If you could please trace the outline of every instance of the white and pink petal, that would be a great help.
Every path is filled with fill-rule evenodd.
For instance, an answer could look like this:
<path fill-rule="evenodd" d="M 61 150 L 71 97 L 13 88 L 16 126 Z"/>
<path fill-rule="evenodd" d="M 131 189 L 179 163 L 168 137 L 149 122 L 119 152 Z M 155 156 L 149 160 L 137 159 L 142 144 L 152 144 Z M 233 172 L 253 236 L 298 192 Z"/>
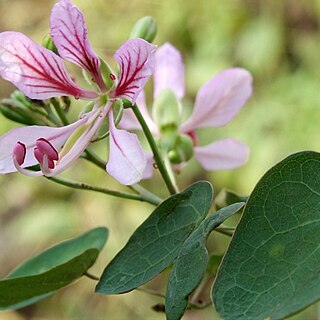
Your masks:
<path fill-rule="evenodd" d="M 154 77 L 154 98 L 156 98 L 161 91 L 165 89 L 169 89 L 173 91 L 177 98 L 181 100 L 184 96 L 185 92 L 184 73 L 184 65 L 181 54 L 176 48 L 169 43 L 166 43 L 157 49 L 155 56 L 155 69 L 153 77 Z"/>
<path fill-rule="evenodd" d="M 55 150 L 59 149 L 76 129 L 88 120 L 84 118 L 68 126 L 58 128 L 42 126 L 30 126 L 15 128 L 0 137 L 0 174 L 3 174 L 17 171 L 13 161 L 13 156 L 16 155 L 19 164 L 23 167 L 28 167 L 39 163 L 38 162 L 34 155 L 34 149 L 40 146 L 40 148 L 44 146 L 37 140 L 44 139 L 49 142 Z"/>
<path fill-rule="evenodd" d="M 252 75 L 247 71 L 240 68 L 233 68 L 223 71 L 214 77 L 201 87 L 197 94 L 193 113 L 186 123 L 182 124 L 181 129 L 180 127 L 181 132 L 187 132 L 197 128 L 206 127 L 216 127 L 223 126 L 229 122 L 240 110 L 248 100 L 252 93 Z"/>
<path fill-rule="evenodd" d="M 120 67 L 119 81 L 114 91 L 114 97 L 124 98 L 128 99 L 133 104 L 135 103 L 138 96 L 146 83 L 152 74 L 154 69 L 154 58 L 156 46 L 151 44 L 144 40 L 139 38 L 131 39 L 127 41 L 118 49 L 114 55 L 115 60 L 117 61 Z"/>
<path fill-rule="evenodd" d="M 51 51 L 37 44 L 21 33 L 17 32 L 4 32 L 0 34 L 0 77 L 11 82 L 15 85 L 27 96 L 32 99 L 37 99 L 41 100 L 59 96 L 73 96 L 76 98 L 88 99 L 88 100 L 96 98 L 97 94 L 90 91 L 84 90 L 77 86 L 68 73 L 62 59 Z"/>
<path fill-rule="evenodd" d="M 135 134 L 122 130 L 116 128 L 114 124 L 113 115 L 112 110 L 109 114 L 110 140 L 110 147 L 109 160 L 106 167 L 108 173 L 122 184 L 127 185 L 131 185 L 140 181 L 144 176 L 147 161 L 145 153 L 142 148 L 137 136 Z"/>
<path fill-rule="evenodd" d="M 80 10 L 68 0 L 61 0 L 55 4 L 52 10 L 50 20 L 51 36 L 60 56 L 64 59 L 74 63 L 85 69 L 92 75 L 93 79 L 103 91 L 105 87 L 100 71 L 100 60 L 93 50 L 88 39 L 88 33 L 84 17 Z"/>
<path fill-rule="evenodd" d="M 154 171 L 154 167 L 155 161 L 153 155 L 154 154 L 150 152 L 146 152 L 145 154 L 147 163 L 145 169 L 143 173 L 143 178 L 141 179 L 148 179 L 152 178 Z"/>
<path fill-rule="evenodd" d="M 208 145 L 194 148 L 196 158 L 200 163 L 205 170 L 217 170 L 234 169 L 239 167 L 243 165 L 247 162 L 249 155 L 249 150 L 248 146 L 244 143 L 235 139 L 230 138 L 226 138 L 215 142 Z"/>

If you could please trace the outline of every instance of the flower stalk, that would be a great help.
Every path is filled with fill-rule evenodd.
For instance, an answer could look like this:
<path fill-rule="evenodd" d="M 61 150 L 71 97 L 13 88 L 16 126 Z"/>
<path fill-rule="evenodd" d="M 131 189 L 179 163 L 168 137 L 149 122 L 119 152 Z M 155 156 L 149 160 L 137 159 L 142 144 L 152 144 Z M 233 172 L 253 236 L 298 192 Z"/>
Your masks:
<path fill-rule="evenodd" d="M 103 188 L 86 184 L 79 182 L 69 180 L 56 177 L 48 177 L 46 178 L 50 180 L 61 185 L 62 185 L 75 189 L 86 190 L 93 191 L 120 198 L 124 198 L 126 199 L 144 202 L 146 202 L 156 206 L 162 201 L 153 197 L 141 194 L 135 194 L 122 192 Z"/>
<path fill-rule="evenodd" d="M 159 150 L 152 134 L 148 126 L 137 105 L 135 104 L 131 107 L 136 117 L 142 128 L 150 146 L 154 156 L 155 161 L 163 179 L 171 195 L 175 195 L 178 191 L 171 179 L 166 167 L 164 163 Z"/>

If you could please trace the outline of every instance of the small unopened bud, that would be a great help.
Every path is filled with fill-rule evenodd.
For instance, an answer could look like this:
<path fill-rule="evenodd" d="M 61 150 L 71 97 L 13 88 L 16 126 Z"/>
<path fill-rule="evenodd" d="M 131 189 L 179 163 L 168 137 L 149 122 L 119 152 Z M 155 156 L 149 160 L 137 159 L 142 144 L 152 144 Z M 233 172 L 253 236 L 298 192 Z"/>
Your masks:
<path fill-rule="evenodd" d="M 185 135 L 180 135 L 182 136 L 177 137 L 176 142 L 173 149 L 169 151 L 168 156 L 172 164 L 177 164 L 188 161 L 193 155 L 194 150 L 193 149 L 193 142 L 191 138 L 189 136 Z"/>
<path fill-rule="evenodd" d="M 27 108 L 30 108 L 32 104 L 32 100 L 26 97 L 21 91 L 17 90 L 14 90 L 10 96 L 10 97 L 13 101 L 18 103 Z"/>
<path fill-rule="evenodd" d="M 0 111 L 3 115 L 4 116 L 10 120 L 26 125 L 43 125 L 47 124 L 45 117 L 41 115 L 34 112 L 18 102 L 11 99 L 3 99 L 0 103 Z"/>
<path fill-rule="evenodd" d="M 43 39 L 42 42 L 42 46 L 52 51 L 56 54 L 58 54 L 58 51 L 50 35 L 51 34 L 47 34 Z"/>
<path fill-rule="evenodd" d="M 163 89 L 158 95 L 155 100 L 153 109 L 154 113 L 153 116 L 159 127 L 162 132 L 165 132 L 169 126 L 171 131 L 173 128 L 178 128 L 180 120 L 180 103 L 177 98 L 175 94 L 169 89 Z"/>
<path fill-rule="evenodd" d="M 137 21 L 134 26 L 129 37 L 130 38 L 141 38 L 151 43 L 154 39 L 156 35 L 157 31 L 157 26 L 156 22 L 153 18 L 149 16 L 145 16 Z"/>

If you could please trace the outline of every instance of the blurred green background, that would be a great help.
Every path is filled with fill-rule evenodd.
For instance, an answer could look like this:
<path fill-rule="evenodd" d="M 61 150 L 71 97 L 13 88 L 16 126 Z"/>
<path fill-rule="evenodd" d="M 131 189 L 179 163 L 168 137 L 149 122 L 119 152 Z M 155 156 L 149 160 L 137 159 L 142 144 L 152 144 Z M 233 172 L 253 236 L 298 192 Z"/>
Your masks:
<path fill-rule="evenodd" d="M 135 0 L 129 1 L 91 0 L 73 0 L 85 14 L 91 42 L 96 51 L 110 61 L 113 53 L 126 39 L 135 21 L 145 15 L 152 15 L 158 22 L 158 34 L 154 42 L 160 45 L 168 40 L 182 51 L 186 67 L 187 96 L 184 103 L 191 107 L 197 91 L 202 84 L 220 70 L 233 66 L 240 66 L 248 69 L 254 76 L 254 95 L 236 118 L 224 128 L 208 129 L 199 131 L 200 142 L 204 144 L 220 137 L 230 136 L 243 140 L 251 147 L 250 161 L 243 167 L 234 171 L 204 172 L 195 161 L 191 161 L 178 178 L 181 189 L 199 179 L 209 179 L 217 192 L 225 186 L 241 194 L 249 194 L 263 173 L 290 153 L 307 149 L 319 151 L 320 147 L 319 131 L 320 109 L 320 1 L 283 0 L 196 0 Z M 75 236 L 95 226 L 107 225 L 111 233 L 105 249 L 91 272 L 99 275 L 105 266 L 127 241 L 130 235 L 152 210 L 151 205 L 111 198 L 103 195 L 82 191 L 74 191 L 41 178 L 31 178 L 16 174 L 0 176 L 0 276 L 4 276 L 22 260 L 59 241 Z M 47 319 L 53 320 L 86 319 L 165 319 L 164 314 L 152 311 L 151 306 L 164 301 L 160 298 L 138 291 L 118 296 L 101 296 L 93 294 L 95 283 L 88 279 L 82 279 L 77 283 L 62 290 L 58 294 L 35 305 L 16 312 L 0 313 L 0 320 Z M 33 0 L 0 0 L 0 31 L 11 30 L 23 32 L 39 43 L 49 30 L 50 10 L 55 1 Z M 80 159 L 64 176 L 80 181 L 111 188 L 126 190 L 105 173 Z M 209 239 L 210 249 L 218 254 L 224 251 L 227 241 L 226 237 L 214 235 Z M 211 307 L 203 311 L 187 312 L 183 319 L 217 319 Z M 320 307 L 313 306 L 291 319 L 320 320 Z M 153 180 L 142 183 L 162 197 L 167 195 L 160 177 L 156 176 Z M 164 293 L 166 274 L 151 281 L 150 288 Z M 0 80 L 0 98 L 7 97 L 14 88 L 7 82 Z M 103 158 L 107 158 L 107 142 L 103 141 L 94 148 Z M 16 126 L 1 116 L 0 134 Z M 73 117 L 79 113 L 81 107 L 73 103 Z M 80 71 L 75 68 L 71 71 L 76 74 Z"/>

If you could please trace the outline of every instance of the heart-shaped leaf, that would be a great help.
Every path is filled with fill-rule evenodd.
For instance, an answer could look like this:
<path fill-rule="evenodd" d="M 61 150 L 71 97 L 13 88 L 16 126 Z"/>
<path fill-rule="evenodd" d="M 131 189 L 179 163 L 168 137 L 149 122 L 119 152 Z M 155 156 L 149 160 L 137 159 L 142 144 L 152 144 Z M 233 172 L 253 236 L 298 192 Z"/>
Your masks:
<path fill-rule="evenodd" d="M 313 152 L 302 152 L 290 156 L 278 164 L 265 174 L 255 188 L 249 199 L 240 222 L 221 265 L 213 288 L 212 295 L 215 307 L 224 320 L 243 320 L 282 319 L 302 309 L 320 299 L 320 154 Z"/>
<path fill-rule="evenodd" d="M 206 215 L 210 208 L 212 201 L 213 192 L 211 184 L 207 182 L 197 182 L 184 191 L 165 200 L 134 233 L 125 246 L 116 256 L 105 269 L 101 278 L 96 288 L 96 292 L 104 294 L 110 294 L 123 293 L 131 290 L 143 284 L 161 272 L 176 258 L 183 243 L 194 229 L 199 225 Z"/>
<path fill-rule="evenodd" d="M 29 305 L 49 296 L 59 289 L 69 284 L 81 276 L 92 266 L 105 243 L 107 238 L 108 232 L 106 228 L 96 228 L 86 233 L 81 236 L 61 243 L 53 247 L 33 258 L 21 264 L 4 279 L 0 281 L 0 310 L 15 309 Z"/>
<path fill-rule="evenodd" d="M 199 284 L 206 270 L 208 262 L 208 254 L 206 246 L 206 241 L 210 233 L 225 220 L 239 210 L 244 205 L 243 201 L 242 203 L 237 203 L 221 209 L 213 214 L 207 217 L 200 225 L 188 238 L 184 243 L 174 264 L 169 279 L 166 296 L 165 310 L 168 320 L 179 320 L 182 316 L 188 304 L 188 297 Z"/>

